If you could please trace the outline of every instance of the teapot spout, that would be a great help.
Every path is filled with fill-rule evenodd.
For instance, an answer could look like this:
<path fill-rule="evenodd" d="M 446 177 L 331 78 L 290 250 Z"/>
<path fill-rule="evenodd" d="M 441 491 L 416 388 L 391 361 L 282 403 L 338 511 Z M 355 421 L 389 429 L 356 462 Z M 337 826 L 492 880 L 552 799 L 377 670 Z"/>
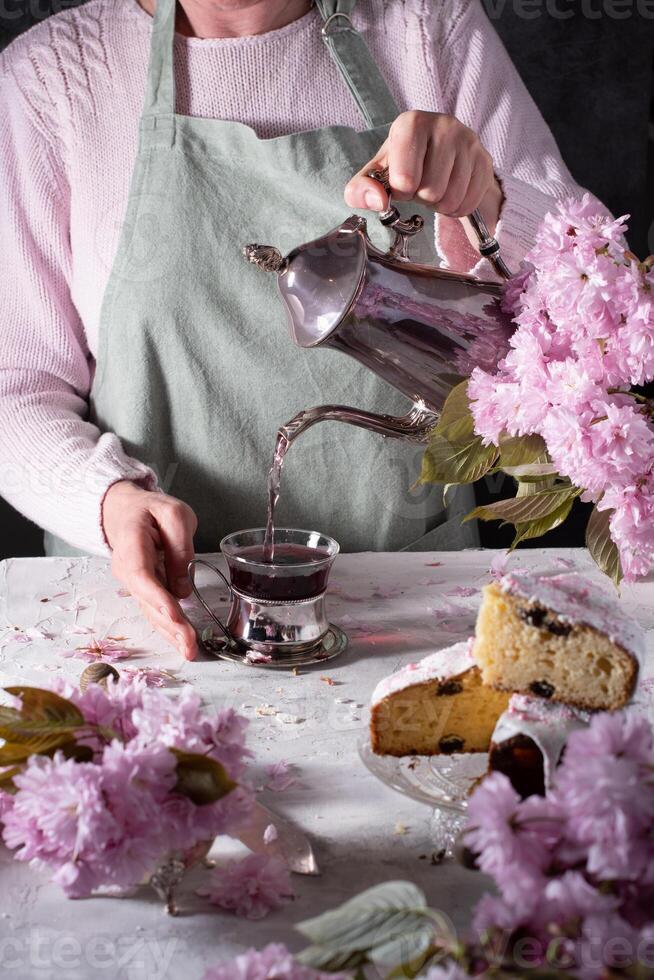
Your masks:
<path fill-rule="evenodd" d="M 389 438 L 399 438 L 417 442 L 426 441 L 430 432 L 438 421 L 438 416 L 421 401 L 417 401 L 406 415 L 396 416 L 374 413 L 340 405 L 324 405 L 301 411 L 280 429 L 280 434 L 284 435 L 288 443 L 317 423 L 325 421 L 337 421 L 363 428 Z"/>

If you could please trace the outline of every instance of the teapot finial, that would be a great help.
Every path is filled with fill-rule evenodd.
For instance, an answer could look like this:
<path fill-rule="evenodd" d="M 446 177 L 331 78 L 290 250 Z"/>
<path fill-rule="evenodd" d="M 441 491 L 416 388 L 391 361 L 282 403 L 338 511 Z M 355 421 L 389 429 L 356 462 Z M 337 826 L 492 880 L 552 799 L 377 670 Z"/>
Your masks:
<path fill-rule="evenodd" d="M 286 266 L 286 261 L 279 250 L 272 246 L 255 244 L 246 245 L 243 249 L 243 254 L 249 261 L 265 271 L 270 272 L 280 273 L 284 271 Z"/>

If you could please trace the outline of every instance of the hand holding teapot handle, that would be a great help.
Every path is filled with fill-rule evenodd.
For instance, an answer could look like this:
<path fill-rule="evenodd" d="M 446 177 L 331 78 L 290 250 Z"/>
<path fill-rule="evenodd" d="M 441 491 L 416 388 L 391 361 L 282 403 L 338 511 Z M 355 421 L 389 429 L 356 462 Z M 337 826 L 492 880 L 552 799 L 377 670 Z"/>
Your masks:
<path fill-rule="evenodd" d="M 491 158 L 474 133 L 453 117 L 438 113 L 413 111 L 402 113 L 392 124 L 389 135 L 376 156 L 348 184 L 345 195 L 349 205 L 379 211 L 382 223 L 393 228 L 404 241 L 403 248 L 393 247 L 406 255 L 406 237 L 419 231 L 423 223 L 418 215 L 404 222 L 392 201 L 391 196 L 405 200 L 417 199 L 442 213 L 458 217 L 467 223 L 474 234 L 481 255 L 489 259 L 500 276 L 511 279 L 511 273 L 501 258 L 499 244 L 490 232 L 481 210 L 482 203 L 497 219 L 502 198 L 501 189 L 494 174 Z M 383 187 L 384 195 L 370 186 L 370 178 Z M 391 176 L 400 187 L 391 186 Z"/>

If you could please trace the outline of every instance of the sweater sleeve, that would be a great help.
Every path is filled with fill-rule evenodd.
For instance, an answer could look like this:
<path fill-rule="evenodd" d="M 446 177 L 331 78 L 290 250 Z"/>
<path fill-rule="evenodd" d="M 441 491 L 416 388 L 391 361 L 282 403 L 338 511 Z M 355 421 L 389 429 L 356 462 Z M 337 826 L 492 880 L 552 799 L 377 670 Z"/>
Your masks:
<path fill-rule="evenodd" d="M 0 59 L 0 238 L 3 255 L 3 273 L 0 277 L 1 344 L 0 367 L 0 494 L 31 520 L 83 551 L 105 555 L 108 550 L 101 523 L 101 505 L 107 489 L 118 480 L 129 479 L 153 490 L 156 486 L 155 472 L 123 453 L 119 439 L 112 433 L 102 433 L 88 421 L 88 400 L 94 365 L 70 291 L 71 256 L 69 238 L 70 195 L 58 141 L 37 101 L 29 99 L 23 77 L 12 70 L 10 47 Z"/>
<path fill-rule="evenodd" d="M 485 14 L 479 0 L 440 0 L 433 4 L 432 69 L 439 74 L 446 113 L 453 115 L 476 132 L 493 159 L 496 173 L 503 188 L 504 200 L 496 233 L 504 259 L 511 270 L 516 270 L 533 242 L 540 222 L 558 201 L 581 196 L 585 190 L 576 184 L 562 159 L 552 134 L 512 63 L 502 42 Z M 474 272 L 485 277 L 494 273 L 487 260 L 482 260 L 470 244 L 459 220 L 437 215 L 436 226 L 437 247 L 447 267 Z"/>

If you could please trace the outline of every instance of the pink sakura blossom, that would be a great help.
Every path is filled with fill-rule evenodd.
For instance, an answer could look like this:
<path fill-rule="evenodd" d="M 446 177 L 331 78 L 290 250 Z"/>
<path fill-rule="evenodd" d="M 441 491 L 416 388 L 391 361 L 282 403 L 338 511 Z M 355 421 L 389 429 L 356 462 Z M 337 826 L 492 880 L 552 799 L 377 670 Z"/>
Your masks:
<path fill-rule="evenodd" d="M 105 687 L 99 684 L 90 684 L 83 693 L 67 680 L 55 678 L 51 685 L 52 689 L 73 702 L 91 725 L 100 727 L 123 741 L 127 741 L 136 737 L 138 729 L 133 719 L 134 711 L 142 706 L 146 686 L 142 678 L 122 677 L 116 682 L 111 682 Z M 94 735 L 82 740 L 101 752 L 106 741 Z"/>
<path fill-rule="evenodd" d="M 554 877 L 545 885 L 538 913 L 545 929 L 550 922 L 571 923 L 579 919 L 584 919 L 589 916 L 600 916 L 614 911 L 619 906 L 619 899 L 614 895 L 602 893 L 590 883 L 583 873 L 572 870 L 568 870 L 559 876 Z"/>
<path fill-rule="evenodd" d="M 456 586 L 444 592 L 444 596 L 455 597 L 469 597 L 478 594 L 479 590 L 477 588 L 466 586 Z"/>
<path fill-rule="evenodd" d="M 654 379 L 654 271 L 625 256 L 624 220 L 609 217 L 586 195 L 581 201 L 562 204 L 544 220 L 528 259 L 531 264 L 506 288 L 504 307 L 514 311 L 517 328 L 510 341 L 510 349 L 494 375 L 476 367 L 467 386 L 476 430 L 486 444 L 499 444 L 501 436 L 542 435 L 555 469 L 583 491 L 583 499 L 615 511 L 609 526 L 618 549 L 627 581 L 646 573 L 654 563 L 654 536 L 651 494 L 641 490 L 648 483 L 654 462 L 654 426 L 648 412 L 627 393 L 630 386 Z"/>
<path fill-rule="evenodd" d="M 646 954 L 650 965 L 653 948 L 651 934 L 644 930 L 640 932 L 617 913 L 605 912 L 586 916 L 582 921 L 579 938 L 576 944 L 576 958 L 579 965 L 574 974 L 582 980 L 602 980 L 611 974 L 613 968 L 618 975 L 626 966 L 636 965 L 649 943 L 649 949 Z"/>
<path fill-rule="evenodd" d="M 528 918 L 534 903 L 530 903 L 528 910 L 522 910 L 517 903 L 510 903 L 497 895 L 485 893 L 474 907 L 472 923 L 473 935 L 482 936 L 491 931 L 500 930 L 509 935 L 517 929 L 522 928 Z"/>
<path fill-rule="evenodd" d="M 467 388 L 468 396 L 471 402 L 471 409 L 477 433 L 482 436 L 485 444 L 498 444 L 503 431 L 509 431 L 509 420 L 515 417 L 521 402 L 521 392 L 518 384 L 504 381 L 475 367 L 472 373 Z"/>
<path fill-rule="evenodd" d="M 503 311 L 510 314 L 514 313 L 519 306 L 521 298 L 526 286 L 534 271 L 534 266 L 530 263 L 523 261 L 520 265 L 518 272 L 514 274 L 508 282 L 502 298 L 501 304 Z"/>
<path fill-rule="evenodd" d="M 654 823 L 654 783 L 650 775 L 654 757 L 654 742 L 649 724 L 643 717 L 631 712 L 615 714 L 600 714 L 594 719 L 591 728 L 572 734 L 568 741 L 564 763 L 558 771 L 553 796 L 566 812 L 565 835 L 569 854 L 584 853 L 588 872 L 600 880 L 627 879 L 636 880 L 650 871 L 654 856 L 651 839 L 651 828 Z"/>
<path fill-rule="evenodd" d="M 509 552 L 504 552 L 495 556 L 491 562 L 489 568 L 489 574 L 494 579 L 500 579 L 505 574 L 509 558 Z"/>
<path fill-rule="evenodd" d="M 200 696 L 188 686 L 173 699 L 156 690 L 144 690 L 142 696 L 142 706 L 134 709 L 133 718 L 142 741 L 157 740 L 170 747 L 182 748 L 186 751 L 207 754 L 225 766 L 231 777 L 236 780 L 244 773 L 246 758 L 252 754 L 245 748 L 245 734 L 249 721 L 232 709 L 225 709 L 210 716 L 203 713 Z"/>
<path fill-rule="evenodd" d="M 270 944 L 260 951 L 250 949 L 231 960 L 219 964 L 207 970 L 202 980 L 274 980 L 326 980 L 351 980 L 343 973 L 326 973 L 298 964 L 285 946 L 281 944 Z"/>
<path fill-rule="evenodd" d="M 266 779 L 265 788 L 275 792 L 282 792 L 286 790 L 296 783 L 297 779 L 291 771 L 291 768 L 288 762 L 284 760 L 279 761 L 271 764 L 266 767 Z"/>
<path fill-rule="evenodd" d="M 646 574 L 654 563 L 654 541 L 652 537 L 652 528 L 654 524 L 654 480 L 651 475 L 642 484 L 627 486 L 621 490 L 617 488 L 606 491 L 598 504 L 600 510 L 608 509 L 613 511 L 610 521 L 611 535 L 619 549 L 625 578 L 629 581 Z"/>
<path fill-rule="evenodd" d="M 131 886 L 140 881 L 146 872 L 154 870 L 158 859 L 167 850 L 168 842 L 157 834 L 159 805 L 174 782 L 175 759 L 167 750 L 155 747 L 146 752 L 115 745 L 106 766 L 74 762 L 58 753 L 51 759 L 39 756 L 31 757 L 24 772 L 13 778 L 18 789 L 10 810 L 3 815 L 3 840 L 10 849 L 16 848 L 15 858 L 54 872 L 51 879 L 61 886 L 67 897 L 84 897 L 102 885 Z M 148 792 L 143 792 L 140 781 L 147 780 Z"/>
<path fill-rule="evenodd" d="M 502 889 L 504 898 L 520 907 L 524 915 L 529 915 L 545 883 L 545 874 L 550 862 L 550 844 L 552 836 L 558 833 L 555 807 L 539 797 L 531 797 L 523 803 L 507 778 L 501 773 L 494 773 L 483 781 L 468 803 L 469 825 L 466 835 L 466 844 L 479 854 L 479 865 L 482 870 L 493 875 Z"/>
<path fill-rule="evenodd" d="M 213 871 L 208 885 L 197 893 L 207 897 L 211 903 L 249 919 L 255 920 L 263 918 L 272 911 L 281 907 L 293 898 L 293 892 L 287 867 L 280 858 L 263 854 L 252 854 L 240 860 L 236 860 Z"/>
<path fill-rule="evenodd" d="M 65 658 L 77 658 L 92 662 L 111 662 L 126 659 L 132 656 L 133 652 L 124 647 L 116 645 L 112 640 L 93 638 L 87 645 L 59 650 L 59 654 Z"/>
<path fill-rule="evenodd" d="M 183 679 L 179 677 L 172 671 L 167 670 L 154 667 L 135 667 L 121 666 L 121 675 L 126 677 L 143 679 L 147 687 L 154 687 L 158 688 L 171 687 L 185 683 Z"/>
<path fill-rule="evenodd" d="M 140 883 L 170 851 L 184 852 L 221 834 L 232 833 L 251 816 L 253 792 L 243 779 L 248 752 L 245 746 L 246 721 L 230 709 L 208 715 L 195 694 L 184 690 L 176 700 L 138 677 L 123 677 L 105 687 L 92 683 L 83 693 L 61 679 L 52 688 L 78 706 L 89 726 L 78 733 L 78 742 L 93 749 L 93 761 L 80 763 L 57 753 L 52 759 L 32 755 L 23 772 L 13 778 L 18 791 L 12 797 L 2 794 L 0 806 L 5 844 L 16 851 L 16 858 L 49 870 L 68 896 L 80 897 L 105 884 L 124 888 Z M 239 785 L 216 802 L 198 805 L 176 791 L 178 759 L 171 748 L 213 757 Z"/>
<path fill-rule="evenodd" d="M 478 937 L 489 930 L 503 933 L 509 946 L 513 935 L 534 937 L 542 952 L 536 951 L 536 962 L 546 962 L 546 952 L 553 935 L 568 937 L 560 951 L 569 958 L 570 975 L 596 980 L 607 975 L 607 968 L 625 965 L 611 962 L 611 939 L 623 938 L 634 956 L 640 945 L 654 940 L 652 913 L 654 892 L 654 737 L 649 723 L 634 710 L 594 715 L 588 727 L 570 735 L 563 760 L 556 772 L 554 787 L 545 798 L 531 797 L 520 801 L 505 777 L 496 774 L 484 780 L 470 799 L 470 824 L 465 841 L 476 853 L 479 866 L 492 875 L 501 894 L 484 896 L 475 909 L 474 928 Z"/>
<path fill-rule="evenodd" d="M 263 835 L 263 840 L 264 844 L 268 845 L 274 842 L 278 839 L 278 833 L 277 829 L 275 825 L 271 823 L 266 828 Z"/>

